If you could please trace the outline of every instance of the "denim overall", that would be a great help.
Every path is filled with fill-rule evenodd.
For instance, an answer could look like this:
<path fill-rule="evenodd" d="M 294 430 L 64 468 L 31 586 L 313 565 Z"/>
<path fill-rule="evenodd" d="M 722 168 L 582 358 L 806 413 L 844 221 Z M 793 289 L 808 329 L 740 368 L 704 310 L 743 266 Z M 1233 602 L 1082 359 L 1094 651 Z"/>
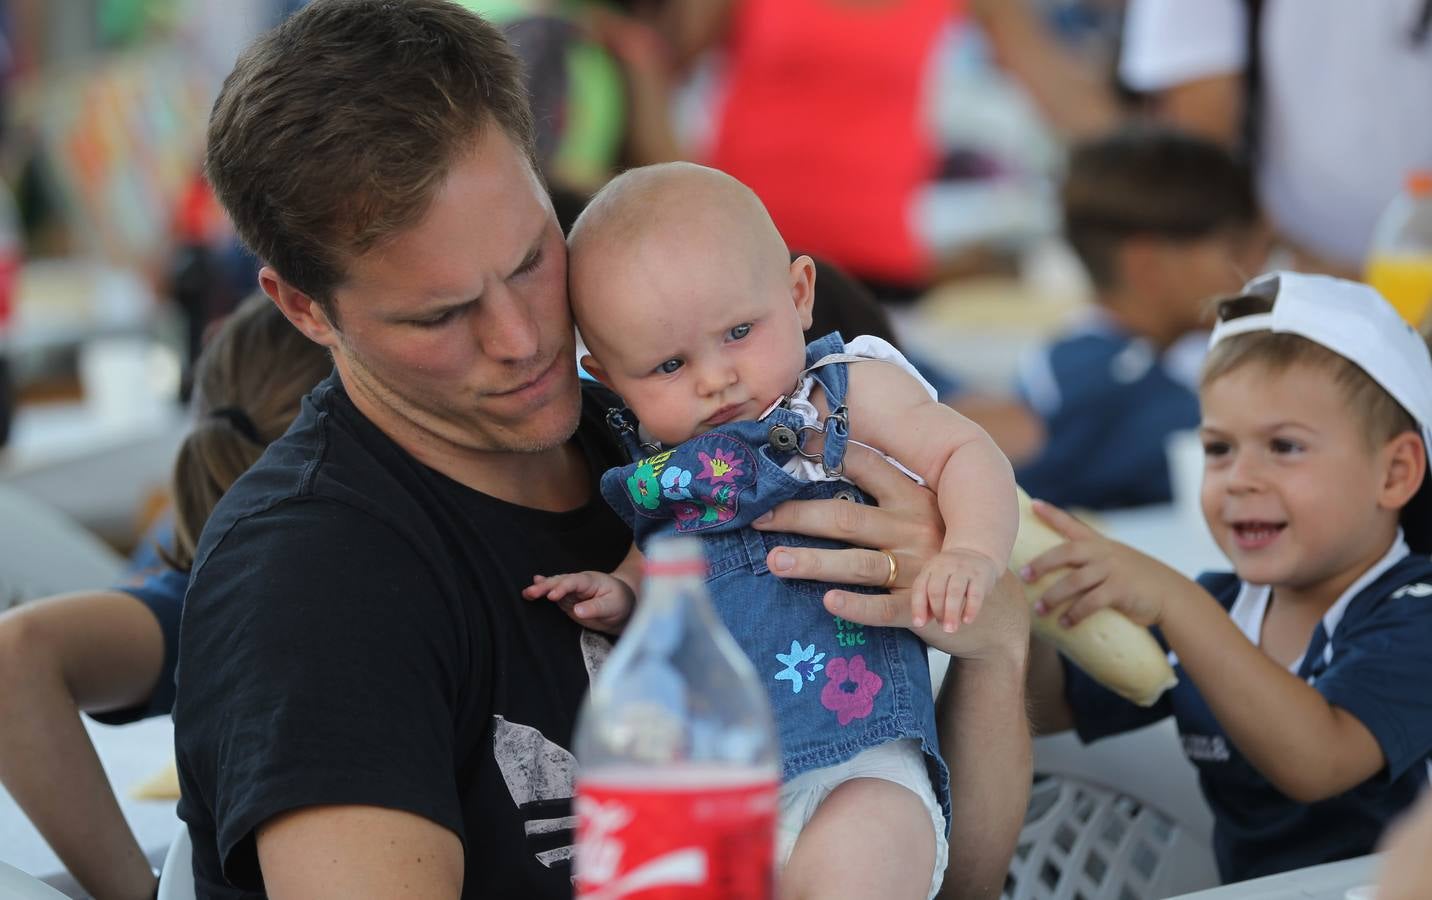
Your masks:
<path fill-rule="evenodd" d="M 765 565 L 768 552 L 775 546 L 840 548 L 837 542 L 791 534 L 761 532 L 749 527 L 751 521 L 786 500 L 838 498 L 860 503 L 870 502 L 854 485 L 840 480 L 808 482 L 783 471 L 782 464 L 804 449 L 802 438 L 811 431 L 825 431 L 821 460 L 828 475 L 838 476 L 848 440 L 844 408 L 848 363 L 815 363 L 845 349 L 839 334 L 832 334 L 807 346 L 807 371 L 821 384 L 833 414 L 814 428 L 781 404 L 759 421 L 731 422 L 630 465 L 605 472 L 600 485 L 605 499 L 632 527 L 639 547 L 655 536 L 674 533 L 700 536 L 709 563 L 708 588 L 719 616 L 753 663 L 768 692 L 780 733 L 784 781 L 811 770 L 842 763 L 860 752 L 900 738 L 919 738 L 946 821 L 950 814 L 948 772 L 938 752 L 926 646 L 907 629 L 862 626 L 830 615 L 821 602 L 831 584 L 774 577 Z"/>

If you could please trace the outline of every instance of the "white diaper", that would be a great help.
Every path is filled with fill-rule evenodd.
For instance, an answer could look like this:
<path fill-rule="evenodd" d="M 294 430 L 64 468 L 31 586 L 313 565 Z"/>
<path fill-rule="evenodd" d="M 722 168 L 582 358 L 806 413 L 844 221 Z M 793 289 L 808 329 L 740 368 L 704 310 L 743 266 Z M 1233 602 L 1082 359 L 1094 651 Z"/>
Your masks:
<path fill-rule="evenodd" d="M 783 785 L 780 792 L 780 809 L 777 830 L 777 864 L 783 868 L 789 859 L 799 833 L 810 820 L 818 807 L 837 786 L 856 778 L 877 778 L 898 784 L 914 792 L 922 801 L 930 816 L 935 836 L 935 862 L 929 894 L 933 899 L 940 888 L 948 858 L 945 816 L 934 794 L 924 755 L 916 738 L 898 740 L 867 750 L 840 764 L 805 772 Z"/>

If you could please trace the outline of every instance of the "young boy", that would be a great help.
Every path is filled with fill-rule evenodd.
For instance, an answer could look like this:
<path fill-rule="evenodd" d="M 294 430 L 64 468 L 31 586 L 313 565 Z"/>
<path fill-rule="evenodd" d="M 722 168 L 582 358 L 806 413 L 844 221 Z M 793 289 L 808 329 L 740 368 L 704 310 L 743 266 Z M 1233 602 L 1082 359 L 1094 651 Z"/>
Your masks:
<path fill-rule="evenodd" d="M 1206 342 L 1208 300 L 1231 293 L 1262 267 L 1267 244 L 1247 170 L 1216 144 L 1172 131 L 1143 128 L 1121 131 L 1074 149 L 1061 195 L 1065 235 L 1091 276 L 1097 308 L 1084 322 L 1024 359 L 1016 390 L 1043 424 L 1045 445 L 1017 466 L 1017 481 L 1031 494 L 1057 504 L 1099 509 L 1167 502 L 1172 498 L 1164 441 L 1172 433 L 1198 426 L 1198 408 L 1194 385 Z"/>
<path fill-rule="evenodd" d="M 1061 619 L 1075 624 L 1097 608 L 1112 606 L 1139 623 L 1157 627 L 1181 675 L 1179 684 L 1150 709 L 1136 707 L 1107 692 L 1036 640 L 1029 674 L 1036 727 L 1043 732 L 1075 726 L 1085 741 L 1135 728 L 1173 714 L 1215 817 L 1214 845 L 1222 878 L 1237 880 L 1370 853 L 1386 823 L 1411 803 L 1432 772 L 1432 570 L 1427 451 L 1432 433 L 1432 361 L 1421 338 L 1368 286 L 1327 277 L 1280 273 L 1251 281 L 1244 297 L 1222 303 L 1200 387 L 1206 464 L 1201 499 L 1207 524 L 1236 571 L 1188 580 L 1154 560 L 1106 539 L 1046 503 L 1035 509 L 1069 540 L 1033 561 L 1021 575 L 1031 580 L 1064 567 L 1070 571 L 1045 592 L 1035 611 L 1065 608 Z"/>
<path fill-rule="evenodd" d="M 814 268 L 809 256 L 793 260 L 757 196 L 729 175 L 691 164 L 669 164 L 630 171 L 603 188 L 574 226 L 570 239 L 570 297 L 588 351 L 582 365 L 629 403 L 651 448 L 647 459 L 604 476 L 602 493 L 633 525 L 639 546 L 658 533 L 690 533 L 704 537 L 716 609 L 764 678 L 780 727 L 784 772 L 779 857 L 789 859 L 782 882 L 789 896 L 931 897 L 940 885 L 946 854 L 947 778 L 936 747 L 925 652 L 904 629 L 860 629 L 825 613 L 820 588 L 770 577 L 765 556 L 787 539 L 746 527 L 774 506 L 795 496 L 864 499 L 838 476 L 847 441 L 876 446 L 936 489 L 947 530 L 943 550 L 914 580 L 915 620 L 941 619 L 947 631 L 971 620 L 1008 561 L 1018 523 L 1012 469 L 983 431 L 934 399 L 933 392 L 893 348 L 874 337 L 843 342 L 836 333 L 805 346 L 814 298 Z M 579 621 L 614 623 L 626 618 L 640 575 L 640 554 L 636 550 L 615 574 L 588 572 L 540 579 L 527 595 L 561 601 Z M 861 838 L 872 827 L 909 854 L 894 855 Z M 889 553 L 887 587 L 895 583 L 899 562 Z"/>

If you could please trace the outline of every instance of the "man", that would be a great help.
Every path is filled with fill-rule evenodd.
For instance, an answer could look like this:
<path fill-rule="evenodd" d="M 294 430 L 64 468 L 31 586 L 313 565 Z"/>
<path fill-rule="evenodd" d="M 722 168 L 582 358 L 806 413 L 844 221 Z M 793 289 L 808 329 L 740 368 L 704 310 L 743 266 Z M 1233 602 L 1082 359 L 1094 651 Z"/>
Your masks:
<path fill-rule="evenodd" d="M 572 757 L 568 751 L 576 710 L 607 644 L 549 604 L 526 605 L 518 594 L 540 572 L 613 568 L 631 536 L 599 499 L 595 479 L 618 458 L 597 404 L 579 391 L 565 287 L 565 247 L 531 157 L 531 123 L 517 63 L 497 30 L 443 0 L 317 0 L 248 50 L 226 82 L 211 117 L 207 173 L 242 237 L 265 263 L 259 283 L 297 328 L 333 352 L 336 373 L 310 396 L 296 424 L 229 493 L 211 518 L 198 548 L 183 626 L 175 737 L 200 897 L 564 897 L 570 895 Z M 963 657 L 945 695 L 958 831 L 963 851 L 951 865 L 971 890 L 996 891 L 1024 810 L 1029 752 L 1021 689 L 1028 626 L 1020 598 L 1007 588 L 975 625 L 930 640 Z M 865 454 L 851 459 L 849 471 L 882 502 L 882 509 L 811 505 L 778 510 L 777 526 L 893 551 L 900 590 L 886 597 L 832 594 L 831 609 L 859 622 L 908 621 L 907 584 L 940 540 L 933 498 Z M 885 552 L 859 549 L 825 552 L 775 550 L 770 565 L 785 576 L 879 585 L 891 574 Z"/>

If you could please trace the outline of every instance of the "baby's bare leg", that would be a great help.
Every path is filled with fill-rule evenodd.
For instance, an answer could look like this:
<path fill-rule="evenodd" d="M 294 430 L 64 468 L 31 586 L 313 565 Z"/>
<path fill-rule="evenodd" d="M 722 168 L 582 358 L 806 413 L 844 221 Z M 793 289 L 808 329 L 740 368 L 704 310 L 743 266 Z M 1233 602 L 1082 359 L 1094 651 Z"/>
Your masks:
<path fill-rule="evenodd" d="M 868 898 L 875 900 L 925 900 L 929 895 L 935 859 L 935 836 L 931 817 L 922 801 L 913 791 L 885 779 L 859 778 L 841 784 L 830 793 L 801 832 L 780 878 L 780 900 L 839 897 L 848 900 Z"/>

